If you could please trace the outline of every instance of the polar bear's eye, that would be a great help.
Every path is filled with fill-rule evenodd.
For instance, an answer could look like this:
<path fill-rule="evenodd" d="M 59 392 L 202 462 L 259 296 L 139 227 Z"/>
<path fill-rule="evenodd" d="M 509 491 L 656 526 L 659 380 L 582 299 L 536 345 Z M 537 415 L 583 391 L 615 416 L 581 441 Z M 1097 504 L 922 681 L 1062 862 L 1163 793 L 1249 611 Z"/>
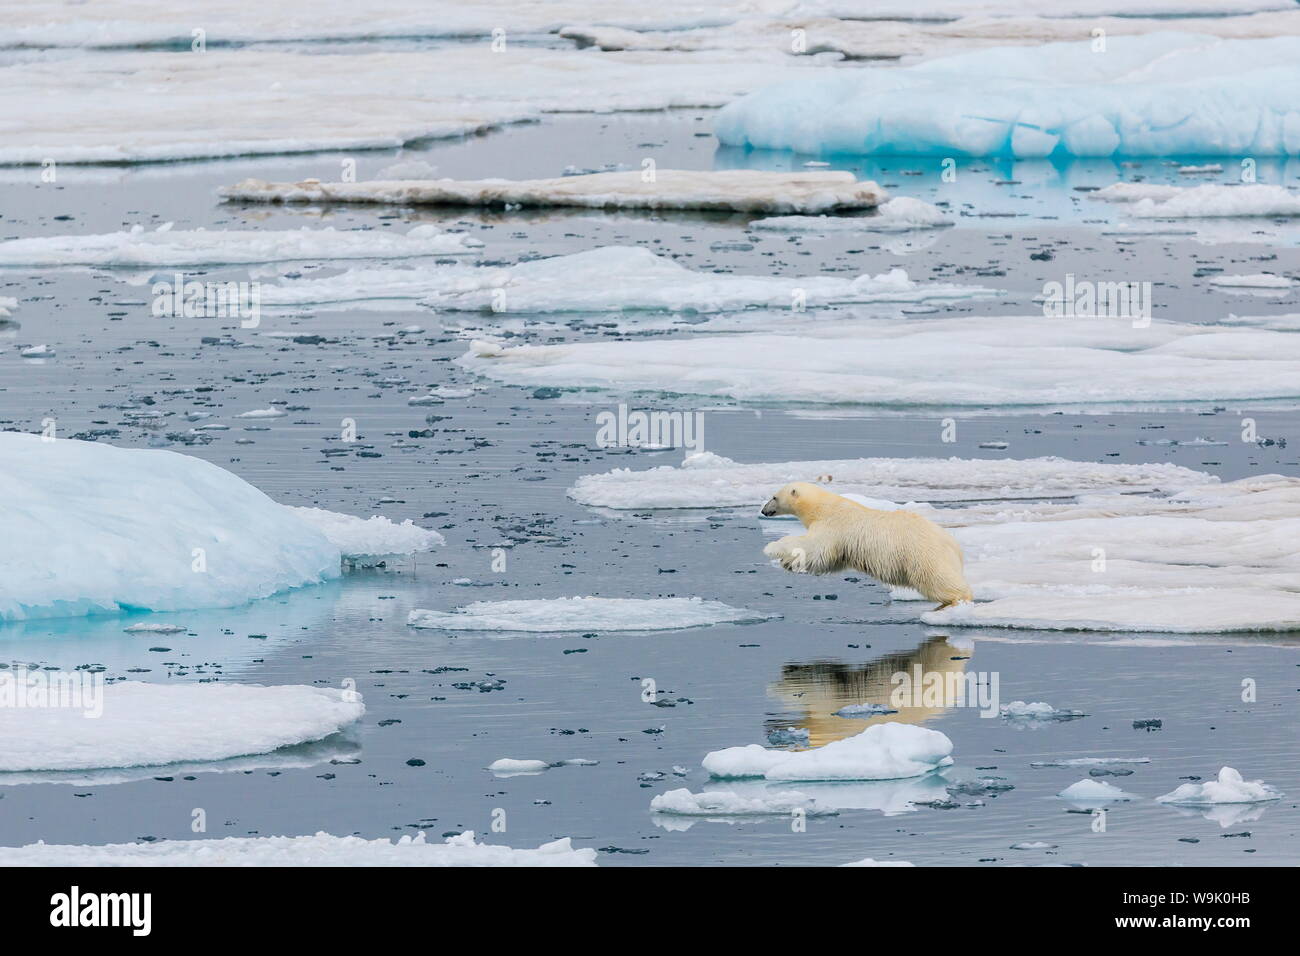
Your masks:
<path fill-rule="evenodd" d="M 791 492 L 791 496 L 793 497 L 797 497 L 797 490 L 792 489 Z"/>

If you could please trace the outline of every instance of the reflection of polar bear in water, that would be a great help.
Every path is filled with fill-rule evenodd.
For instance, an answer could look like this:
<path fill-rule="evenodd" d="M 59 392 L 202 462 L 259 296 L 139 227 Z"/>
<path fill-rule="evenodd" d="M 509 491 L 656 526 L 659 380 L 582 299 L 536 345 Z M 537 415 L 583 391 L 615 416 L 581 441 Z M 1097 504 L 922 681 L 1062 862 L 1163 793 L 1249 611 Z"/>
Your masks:
<path fill-rule="evenodd" d="M 906 510 L 888 511 L 874 510 L 809 482 L 795 482 L 782 487 L 762 509 L 763 516 L 795 514 L 808 531 L 805 535 L 787 536 L 765 546 L 764 554 L 777 559 L 786 570 L 819 574 L 852 569 L 862 571 L 889 585 L 912 588 L 928 599 L 940 601 L 939 610 L 974 598 L 963 574 L 963 559 L 960 546 L 950 533 L 922 516 Z"/>

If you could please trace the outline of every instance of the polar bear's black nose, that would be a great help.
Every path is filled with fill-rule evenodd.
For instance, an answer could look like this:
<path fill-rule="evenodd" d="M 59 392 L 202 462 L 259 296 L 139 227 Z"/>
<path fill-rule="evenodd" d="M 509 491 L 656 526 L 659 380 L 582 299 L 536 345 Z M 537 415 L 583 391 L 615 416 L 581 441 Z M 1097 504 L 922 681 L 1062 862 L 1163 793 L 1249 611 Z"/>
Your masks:
<path fill-rule="evenodd" d="M 773 499 L 766 503 L 761 510 L 761 515 L 770 517 L 775 514 L 776 510 L 775 500 Z"/>

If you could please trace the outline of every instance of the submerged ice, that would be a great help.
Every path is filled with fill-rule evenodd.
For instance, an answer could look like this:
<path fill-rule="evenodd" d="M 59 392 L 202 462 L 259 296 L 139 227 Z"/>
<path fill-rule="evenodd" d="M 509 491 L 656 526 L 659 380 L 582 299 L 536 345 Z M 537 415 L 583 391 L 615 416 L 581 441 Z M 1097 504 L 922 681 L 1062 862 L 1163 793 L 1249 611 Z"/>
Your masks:
<path fill-rule="evenodd" d="M 543 632 L 675 630 L 726 623 L 752 623 L 771 619 L 774 615 L 730 606 L 720 602 L 697 598 L 620 599 L 592 597 L 572 597 L 546 600 L 527 600 L 478 602 L 446 612 L 426 609 L 414 609 L 409 613 L 408 622 L 411 627 L 459 631 Z"/>

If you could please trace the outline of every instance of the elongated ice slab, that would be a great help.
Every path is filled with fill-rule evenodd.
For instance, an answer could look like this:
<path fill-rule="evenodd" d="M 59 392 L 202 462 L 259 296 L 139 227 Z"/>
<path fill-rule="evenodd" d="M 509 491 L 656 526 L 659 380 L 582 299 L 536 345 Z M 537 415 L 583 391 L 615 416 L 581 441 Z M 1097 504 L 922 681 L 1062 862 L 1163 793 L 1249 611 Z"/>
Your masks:
<path fill-rule="evenodd" d="M 81 698 L 63 697 L 63 707 L 46 698 L 46 706 L 0 706 L 0 772 L 71 771 L 165 765 L 178 762 L 211 761 L 262 753 L 327 737 L 355 722 L 366 712 L 356 692 L 298 685 L 270 686 L 211 683 L 156 684 L 136 682 L 117 682 L 100 685 L 97 692 L 84 688 Z M 0 675 L 0 700 L 9 693 L 24 694 L 30 702 L 32 690 L 13 675 Z"/>
<path fill-rule="evenodd" d="M 1069 406 L 1299 397 L 1300 337 L 1263 329 L 1100 318 L 1045 319 L 1041 316 L 971 317 L 864 323 L 837 322 L 829 327 L 806 327 L 798 334 L 697 335 L 689 340 L 653 339 L 508 347 L 491 341 L 475 341 L 457 363 L 469 370 L 506 384 L 613 390 L 623 393 L 654 391 L 771 403 L 862 404 L 876 406 Z"/>
<path fill-rule="evenodd" d="M 337 231 L 331 228 L 284 231 L 218 230 L 175 230 L 166 227 L 147 232 L 138 226 L 129 231 L 83 236 L 50 236 L 0 241 L 0 265 L 62 266 L 83 265 L 116 267 L 238 264 L 317 259 L 373 259 L 474 253 L 484 244 L 464 233 L 446 233 L 431 224 L 422 224 L 403 234 L 376 230 Z"/>
<path fill-rule="evenodd" d="M 1227 185 L 1207 184 L 1194 187 L 1184 187 L 1142 183 L 1118 183 L 1089 194 L 1090 199 L 1128 205 L 1126 212 L 1135 217 L 1161 219 L 1257 217 L 1300 217 L 1300 194 L 1282 186 L 1262 184 Z"/>
<path fill-rule="evenodd" d="M 822 233 L 831 234 L 865 232 L 899 232 L 920 229 L 940 228 L 953 225 L 953 220 L 937 206 L 909 197 L 896 197 L 880 205 L 876 215 L 847 217 L 839 216 L 787 216 L 763 218 L 750 223 L 750 228 L 758 230 L 797 233 Z"/>
<path fill-rule="evenodd" d="M 706 451 L 689 456 L 680 466 L 667 465 L 640 471 L 624 469 L 580 477 L 567 494 L 585 505 L 617 509 L 738 507 L 762 505 L 778 488 L 792 481 L 812 481 L 828 473 L 833 478 L 828 488 L 840 494 L 853 493 L 904 501 L 947 501 L 1004 500 L 1069 497 L 1088 492 L 1148 492 L 1159 488 L 1172 489 L 1209 480 L 1206 474 L 1171 464 L 1103 464 L 1050 457 L 1021 460 L 946 458 L 870 458 L 745 464 Z"/>
<path fill-rule="evenodd" d="M 437 310 L 536 314 L 541 313 L 635 311 L 708 313 L 763 308 L 787 311 L 797 305 L 805 309 L 863 303 L 907 303 L 962 300 L 993 294 L 993 290 L 977 286 L 915 282 L 900 268 L 879 275 L 787 277 L 698 272 L 639 247 L 609 246 L 574 254 L 529 261 L 500 269 L 453 265 L 427 266 L 416 269 L 354 269 L 329 278 L 288 280 L 278 286 L 262 286 L 261 305 L 275 307 L 374 300 L 421 299 L 423 304 Z"/>
<path fill-rule="evenodd" d="M 714 128 L 723 144 L 824 153 L 1004 156 L 1020 158 L 1189 155 L 1278 156 L 1300 153 L 1300 134 L 1290 93 L 1300 82 L 1300 37 L 1228 40 L 1206 35 L 1167 32 L 1140 36 L 1106 38 L 1105 54 L 1094 51 L 1092 42 L 1049 44 L 1031 48 L 995 48 L 942 57 L 899 69 L 843 70 L 793 79 L 754 93 L 722 109 Z"/>
<path fill-rule="evenodd" d="M 374 566 L 399 558 L 429 551 L 444 544 L 445 538 L 437 531 L 416 526 L 410 518 L 398 523 L 384 516 L 361 518 L 317 508 L 293 507 L 291 511 L 307 524 L 319 530 L 339 550 L 344 561 L 357 567 Z"/>
<path fill-rule="evenodd" d="M 338 837 L 320 831 L 315 836 L 235 838 L 98 845 L 65 845 L 38 843 L 16 848 L 0 848 L 0 866 L 191 866 L 346 867 L 383 866 L 595 866 L 596 851 L 590 848 L 575 849 L 567 837 L 530 850 L 474 842 L 474 831 L 466 831 L 439 844 L 427 843 L 423 832 L 414 837 L 405 835 L 394 841 L 384 838 L 369 840 L 354 836 Z"/>
<path fill-rule="evenodd" d="M 1200 807 L 1227 804 L 1249 804 L 1275 801 L 1282 797 L 1281 793 L 1261 780 L 1250 781 L 1244 780 L 1238 771 L 1230 767 L 1222 767 L 1216 779 L 1200 783 L 1184 783 L 1171 792 L 1154 798 L 1159 802 L 1181 806 Z"/>
<path fill-rule="evenodd" d="M 750 816 L 789 815 L 796 810 L 808 816 L 836 815 L 838 810 L 820 807 L 813 798 L 802 792 L 794 790 L 776 790 L 753 796 L 745 796 L 726 789 L 693 793 L 684 787 L 657 795 L 651 800 L 650 808 L 652 812 L 688 816 Z"/>
<path fill-rule="evenodd" d="M 478 602 L 447 612 L 424 609 L 411 610 L 407 622 L 411 627 L 461 631 L 565 632 L 586 631 L 641 631 L 674 630 L 725 623 L 754 623 L 771 619 L 777 615 L 732 607 L 723 603 L 699 598 L 615 599 L 592 597 L 573 597 L 544 600 Z"/>
<path fill-rule="evenodd" d="M 833 171 L 787 173 L 758 170 L 722 170 L 708 171 L 663 169 L 648 177 L 640 171 L 610 172 L 536 180 L 455 180 L 325 183 L 313 180 L 297 183 L 271 183 L 253 178 L 220 190 L 223 197 L 230 200 L 273 202 L 340 202 L 451 206 L 581 207 L 609 209 L 680 209 L 767 213 L 812 213 L 873 208 L 885 199 L 886 193 L 874 182 L 857 180 L 853 173 Z"/>
<path fill-rule="evenodd" d="M 952 741 L 941 732 L 902 723 L 884 723 L 871 726 L 859 734 L 810 750 L 794 752 L 767 749 L 758 745 L 735 747 L 709 753 L 703 760 L 703 768 L 716 778 L 764 777 L 768 780 L 880 780 L 916 777 L 951 764 Z"/>

